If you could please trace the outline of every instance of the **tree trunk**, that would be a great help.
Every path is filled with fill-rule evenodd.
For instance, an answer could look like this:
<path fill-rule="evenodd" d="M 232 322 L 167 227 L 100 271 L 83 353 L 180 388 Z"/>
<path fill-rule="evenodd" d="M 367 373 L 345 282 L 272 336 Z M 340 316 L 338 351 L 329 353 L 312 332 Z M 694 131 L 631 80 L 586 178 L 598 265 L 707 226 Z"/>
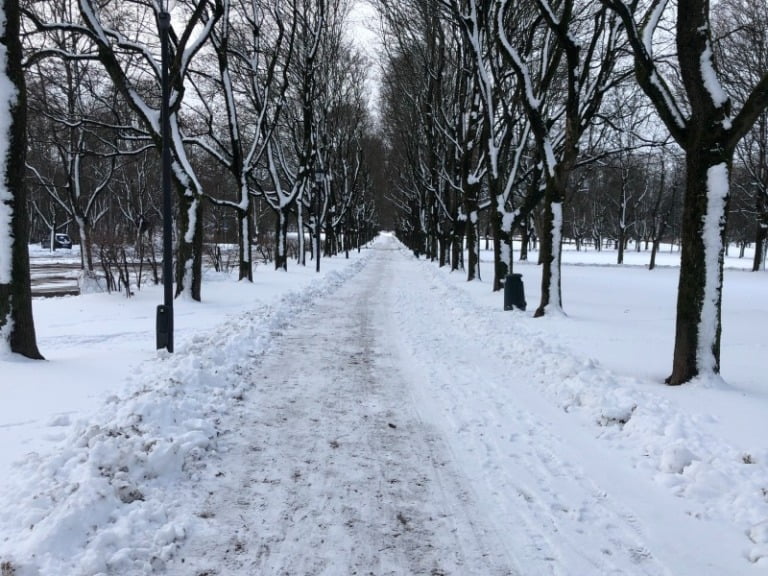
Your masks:
<path fill-rule="evenodd" d="M 652 244 L 652 248 L 650 260 L 649 265 L 649 270 L 653 270 L 656 265 L 656 256 L 658 252 L 660 243 L 660 239 L 654 239 Z"/>
<path fill-rule="evenodd" d="M 478 243 L 475 231 L 475 225 L 470 221 L 468 221 L 465 228 L 466 232 L 467 266 L 467 280 L 472 281 L 477 278 L 478 256 Z M 472 212 L 472 214 L 476 214 L 476 212 Z"/>
<path fill-rule="evenodd" d="M 183 294 L 195 301 L 201 301 L 202 261 L 203 231 L 203 224 L 202 203 L 196 193 L 177 183 L 179 207 L 176 271 L 176 286 L 175 297 Z"/>
<path fill-rule="evenodd" d="M 5 29 L 0 41 L 6 50 L 6 68 L 3 72 L 7 78 L 17 89 L 16 97 L 5 96 L 1 106 L 8 107 L 2 117 L 10 119 L 8 150 L 3 178 L 3 187 L 0 191 L 0 200 L 5 206 L 3 211 L 11 217 L 0 219 L 0 240 L 11 245 L 0 246 L 4 253 L 0 255 L 0 339 L 8 344 L 11 351 L 32 359 L 43 359 L 38 349 L 32 311 L 31 284 L 29 268 L 28 239 L 28 220 L 26 194 L 24 183 L 26 148 L 26 92 L 21 64 L 22 54 L 19 38 L 19 8 L 17 0 L 6 0 L 4 4 Z"/>
<path fill-rule="evenodd" d="M 503 218 L 496 207 L 491 214 L 492 224 L 494 263 L 494 276 L 493 280 L 492 291 L 496 292 L 502 289 L 504 281 L 509 272 L 508 260 L 509 261 L 508 255 L 503 248 L 503 232 L 502 228 Z"/>
<path fill-rule="evenodd" d="M 464 208 L 467 256 L 467 281 L 474 281 L 477 277 L 479 259 L 478 249 L 479 245 L 478 238 L 476 231 L 476 223 L 478 215 L 478 201 L 480 190 L 480 186 L 479 182 L 470 183 L 467 178 L 469 173 L 467 168 L 463 184 L 465 191 Z"/>
<path fill-rule="evenodd" d="M 81 254 L 81 265 L 82 269 L 88 272 L 93 272 L 94 270 L 92 252 L 92 243 L 90 231 L 90 227 L 84 215 L 77 213 L 75 218 L 78 228 L 78 232 L 80 240 Z"/>
<path fill-rule="evenodd" d="M 446 250 L 447 239 L 446 234 L 441 231 L 439 237 L 439 243 L 438 247 L 439 255 L 439 260 L 438 264 L 440 268 L 444 267 L 446 265 L 446 261 L 447 249 Z"/>
<path fill-rule="evenodd" d="M 297 260 L 299 265 L 306 266 L 306 255 L 307 251 L 305 227 L 304 222 L 304 216 L 301 202 L 297 202 L 297 216 L 296 216 L 298 236 L 298 256 Z"/>
<path fill-rule="evenodd" d="M 252 204 L 249 201 L 247 210 L 237 209 L 238 229 L 239 274 L 237 279 L 242 280 L 253 281 L 252 249 L 251 240 L 253 236 L 252 221 L 250 214 Z"/>
<path fill-rule="evenodd" d="M 550 203 L 548 208 L 544 213 L 542 225 L 542 235 L 540 241 L 540 262 L 542 267 L 541 297 L 539 306 L 535 312 L 534 317 L 543 317 L 551 303 L 557 308 L 561 308 L 560 293 L 560 277 L 559 256 L 561 248 L 557 219 L 555 215 L 561 204 L 557 203 Z"/>
<path fill-rule="evenodd" d="M 757 198 L 756 202 L 757 222 L 755 236 L 755 249 L 752 268 L 752 271 L 758 271 L 762 268 L 763 256 L 765 250 L 766 234 L 768 227 L 768 213 L 766 213 L 766 193 L 761 189 L 757 194 Z"/>
<path fill-rule="evenodd" d="M 758 271 L 762 268 L 763 255 L 765 250 L 766 230 L 765 226 L 761 223 L 759 223 L 755 235 L 755 249 L 752 267 L 752 271 Z"/>
<path fill-rule="evenodd" d="M 438 255 L 438 249 L 439 227 L 438 219 L 439 217 L 436 202 L 433 197 L 430 210 L 429 227 L 429 256 L 431 261 L 437 260 Z"/>
<path fill-rule="evenodd" d="M 675 342 L 672 373 L 665 381 L 671 385 L 682 384 L 701 374 L 719 373 L 720 361 L 721 309 L 723 264 L 731 157 L 719 147 L 702 145 L 688 150 L 686 156 L 687 171 L 682 233 L 681 265 L 678 290 Z"/>
<path fill-rule="evenodd" d="M 617 264 L 622 265 L 624 262 L 624 257 L 626 234 L 625 228 L 621 224 L 619 227 L 618 241 L 617 244 L 618 249 Z"/>
<path fill-rule="evenodd" d="M 542 272 L 541 297 L 539 306 L 535 312 L 533 317 L 541 317 L 545 315 L 547 308 L 562 311 L 561 284 L 560 280 L 562 239 L 564 184 L 563 177 L 559 173 L 557 177 L 548 180 L 546 195 L 547 209 L 544 210 L 540 244 L 540 259 L 543 267 Z M 561 164 L 560 169 L 565 170 L 565 165 Z"/>
<path fill-rule="evenodd" d="M 463 250 L 463 231 L 465 227 L 464 221 L 460 220 L 455 216 L 453 225 L 451 249 L 452 254 L 451 261 L 451 271 L 455 271 L 459 270 L 462 262 L 461 257 Z"/>
<path fill-rule="evenodd" d="M 521 224 L 521 241 L 519 259 L 524 262 L 528 260 L 528 253 L 530 238 L 530 231 L 529 224 L 526 217 Z M 510 241 L 512 236 L 510 233 Z"/>
<path fill-rule="evenodd" d="M 275 257 L 275 269 L 280 270 L 281 269 L 287 271 L 287 225 L 285 212 L 281 209 L 279 209 L 276 214 Z M 319 258 L 319 255 L 315 253 L 315 258 Z"/>

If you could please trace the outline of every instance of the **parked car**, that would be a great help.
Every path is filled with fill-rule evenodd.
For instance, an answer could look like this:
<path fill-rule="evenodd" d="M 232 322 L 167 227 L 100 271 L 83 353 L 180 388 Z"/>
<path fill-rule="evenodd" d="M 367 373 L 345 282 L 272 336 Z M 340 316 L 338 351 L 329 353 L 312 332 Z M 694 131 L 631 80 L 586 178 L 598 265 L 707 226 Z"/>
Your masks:
<path fill-rule="evenodd" d="M 68 234 L 64 233 L 55 233 L 53 240 L 53 246 L 54 250 L 59 248 L 66 249 L 72 249 L 72 242 Z M 50 238 L 44 238 L 41 242 L 41 246 L 44 248 L 50 248 Z"/>

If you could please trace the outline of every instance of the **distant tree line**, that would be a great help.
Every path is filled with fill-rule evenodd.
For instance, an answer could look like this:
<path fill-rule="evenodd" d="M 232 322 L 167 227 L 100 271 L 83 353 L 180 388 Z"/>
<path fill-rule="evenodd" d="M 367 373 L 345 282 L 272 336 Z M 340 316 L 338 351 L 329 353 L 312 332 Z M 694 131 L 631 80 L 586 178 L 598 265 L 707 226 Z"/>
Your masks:
<path fill-rule="evenodd" d="M 204 255 L 221 264 L 220 242 L 236 244 L 240 280 L 252 280 L 255 259 L 272 260 L 278 269 L 286 269 L 291 256 L 304 265 L 310 250 L 319 270 L 320 255 L 358 248 L 371 239 L 379 226 L 370 158 L 379 154 L 381 143 L 369 114 L 363 83 L 369 64 L 345 33 L 351 0 L 178 0 L 174 2 L 137 0 L 63 0 L 55 2 L 8 0 L 3 40 L 11 56 L 5 75 L 19 90 L 10 100 L 13 138 L 8 173 L 15 178 L 7 198 L 3 195 L 2 243 L 13 250 L 13 272 L 0 270 L 0 331 L 13 351 L 38 358 L 31 315 L 27 248 L 9 239 L 22 238 L 53 245 L 54 233 L 66 231 L 81 245 L 82 283 L 116 282 L 106 262 L 116 262 L 121 284 L 126 283 L 127 258 L 151 270 L 154 282 L 160 282 L 157 247 L 161 228 L 160 149 L 162 144 L 160 16 L 166 5 L 171 9 L 168 75 L 171 92 L 168 113 L 175 211 L 175 292 L 200 301 Z M 304 242 L 308 236 L 325 239 L 321 247 Z"/>
<path fill-rule="evenodd" d="M 765 3 L 722 0 L 714 11 L 707 0 L 522 0 L 375 0 L 383 19 L 386 46 L 381 105 L 392 185 L 389 198 L 398 208 L 397 234 L 415 253 L 465 271 L 469 281 L 478 277 L 478 246 L 484 235 L 493 241 L 493 289 L 498 291 L 513 268 L 512 238 L 537 238 L 542 268 L 541 300 L 535 316 L 562 311 L 560 257 L 563 241 L 600 248 L 612 242 L 621 264 L 626 246 L 646 244 L 652 249 L 650 268 L 662 241 L 680 245 L 681 263 L 673 370 L 667 382 L 678 385 L 700 374 L 719 373 L 723 255 L 728 242 L 755 246 L 754 270 L 760 269 L 765 252 L 768 101 L 768 15 Z"/>
<path fill-rule="evenodd" d="M 181 0 L 172 3 L 170 45 L 170 109 L 172 172 L 176 209 L 176 291 L 200 300 L 202 259 L 209 243 L 225 242 L 237 245 L 239 278 L 252 280 L 255 246 L 272 259 L 277 268 L 287 268 L 289 255 L 288 231 L 299 243 L 292 256 L 305 263 L 304 235 L 322 228 L 327 255 L 339 252 L 343 243 L 360 246 L 378 226 L 367 159 L 375 136 L 362 86 L 368 63 L 344 36 L 349 0 Z M 23 35 L 29 109 L 28 188 L 32 239 L 41 241 L 66 228 L 81 245 L 84 274 L 95 275 L 98 264 L 97 252 L 112 244 L 136 246 L 136 253 L 150 254 L 160 227 L 161 70 L 158 17 L 161 3 L 142 0 L 63 0 L 59 2 L 23 2 Z"/>

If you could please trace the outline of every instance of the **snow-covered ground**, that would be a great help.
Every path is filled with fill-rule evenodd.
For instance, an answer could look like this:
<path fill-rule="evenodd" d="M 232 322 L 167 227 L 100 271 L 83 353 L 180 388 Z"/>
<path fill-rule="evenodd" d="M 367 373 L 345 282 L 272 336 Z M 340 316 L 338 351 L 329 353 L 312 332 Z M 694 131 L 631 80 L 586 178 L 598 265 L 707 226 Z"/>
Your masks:
<path fill-rule="evenodd" d="M 154 314 L 162 291 L 148 286 L 131 298 L 100 294 L 36 300 L 34 311 L 43 363 L 0 357 L 0 567 L 14 576 L 310 574 L 599 575 L 607 574 L 746 575 L 768 572 L 768 385 L 764 381 L 765 272 L 747 273 L 748 260 L 728 259 L 724 292 L 723 379 L 670 388 L 660 384 L 671 368 L 677 254 L 663 252 L 657 271 L 644 269 L 649 254 L 627 252 L 627 266 L 611 266 L 615 252 L 566 252 L 563 279 L 565 317 L 530 318 L 538 299 L 539 267 L 515 263 L 525 282 L 529 312 L 502 312 L 501 295 L 489 292 L 490 264 L 484 263 L 485 282 L 467 283 L 462 275 L 416 259 L 386 234 L 359 255 L 324 261 L 321 275 L 294 265 L 287 274 L 259 266 L 253 286 L 210 272 L 203 287 L 203 303 L 176 301 L 176 354 L 154 351 Z"/>

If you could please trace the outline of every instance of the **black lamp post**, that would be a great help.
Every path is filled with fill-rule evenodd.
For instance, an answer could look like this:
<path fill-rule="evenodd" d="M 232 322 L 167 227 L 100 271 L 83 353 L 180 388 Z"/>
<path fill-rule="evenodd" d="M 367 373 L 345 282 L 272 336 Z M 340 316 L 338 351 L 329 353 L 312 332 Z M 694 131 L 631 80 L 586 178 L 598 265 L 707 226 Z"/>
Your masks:
<path fill-rule="evenodd" d="M 322 168 L 318 168 L 315 172 L 316 193 L 315 226 L 315 250 L 316 272 L 320 272 L 320 227 L 321 205 L 321 196 L 320 196 L 325 177 L 325 172 Z"/>
<path fill-rule="evenodd" d="M 162 169 L 163 221 L 163 268 L 164 304 L 157 306 L 156 327 L 156 349 L 166 348 L 168 352 L 174 352 L 173 339 L 173 257 L 172 234 L 171 173 L 170 122 L 169 116 L 170 110 L 169 62 L 170 58 L 169 49 L 170 18 L 169 7 L 169 0 L 161 0 L 161 11 L 158 16 L 161 46 L 161 80 L 162 88 L 161 121 L 162 151 L 161 159 Z"/>

